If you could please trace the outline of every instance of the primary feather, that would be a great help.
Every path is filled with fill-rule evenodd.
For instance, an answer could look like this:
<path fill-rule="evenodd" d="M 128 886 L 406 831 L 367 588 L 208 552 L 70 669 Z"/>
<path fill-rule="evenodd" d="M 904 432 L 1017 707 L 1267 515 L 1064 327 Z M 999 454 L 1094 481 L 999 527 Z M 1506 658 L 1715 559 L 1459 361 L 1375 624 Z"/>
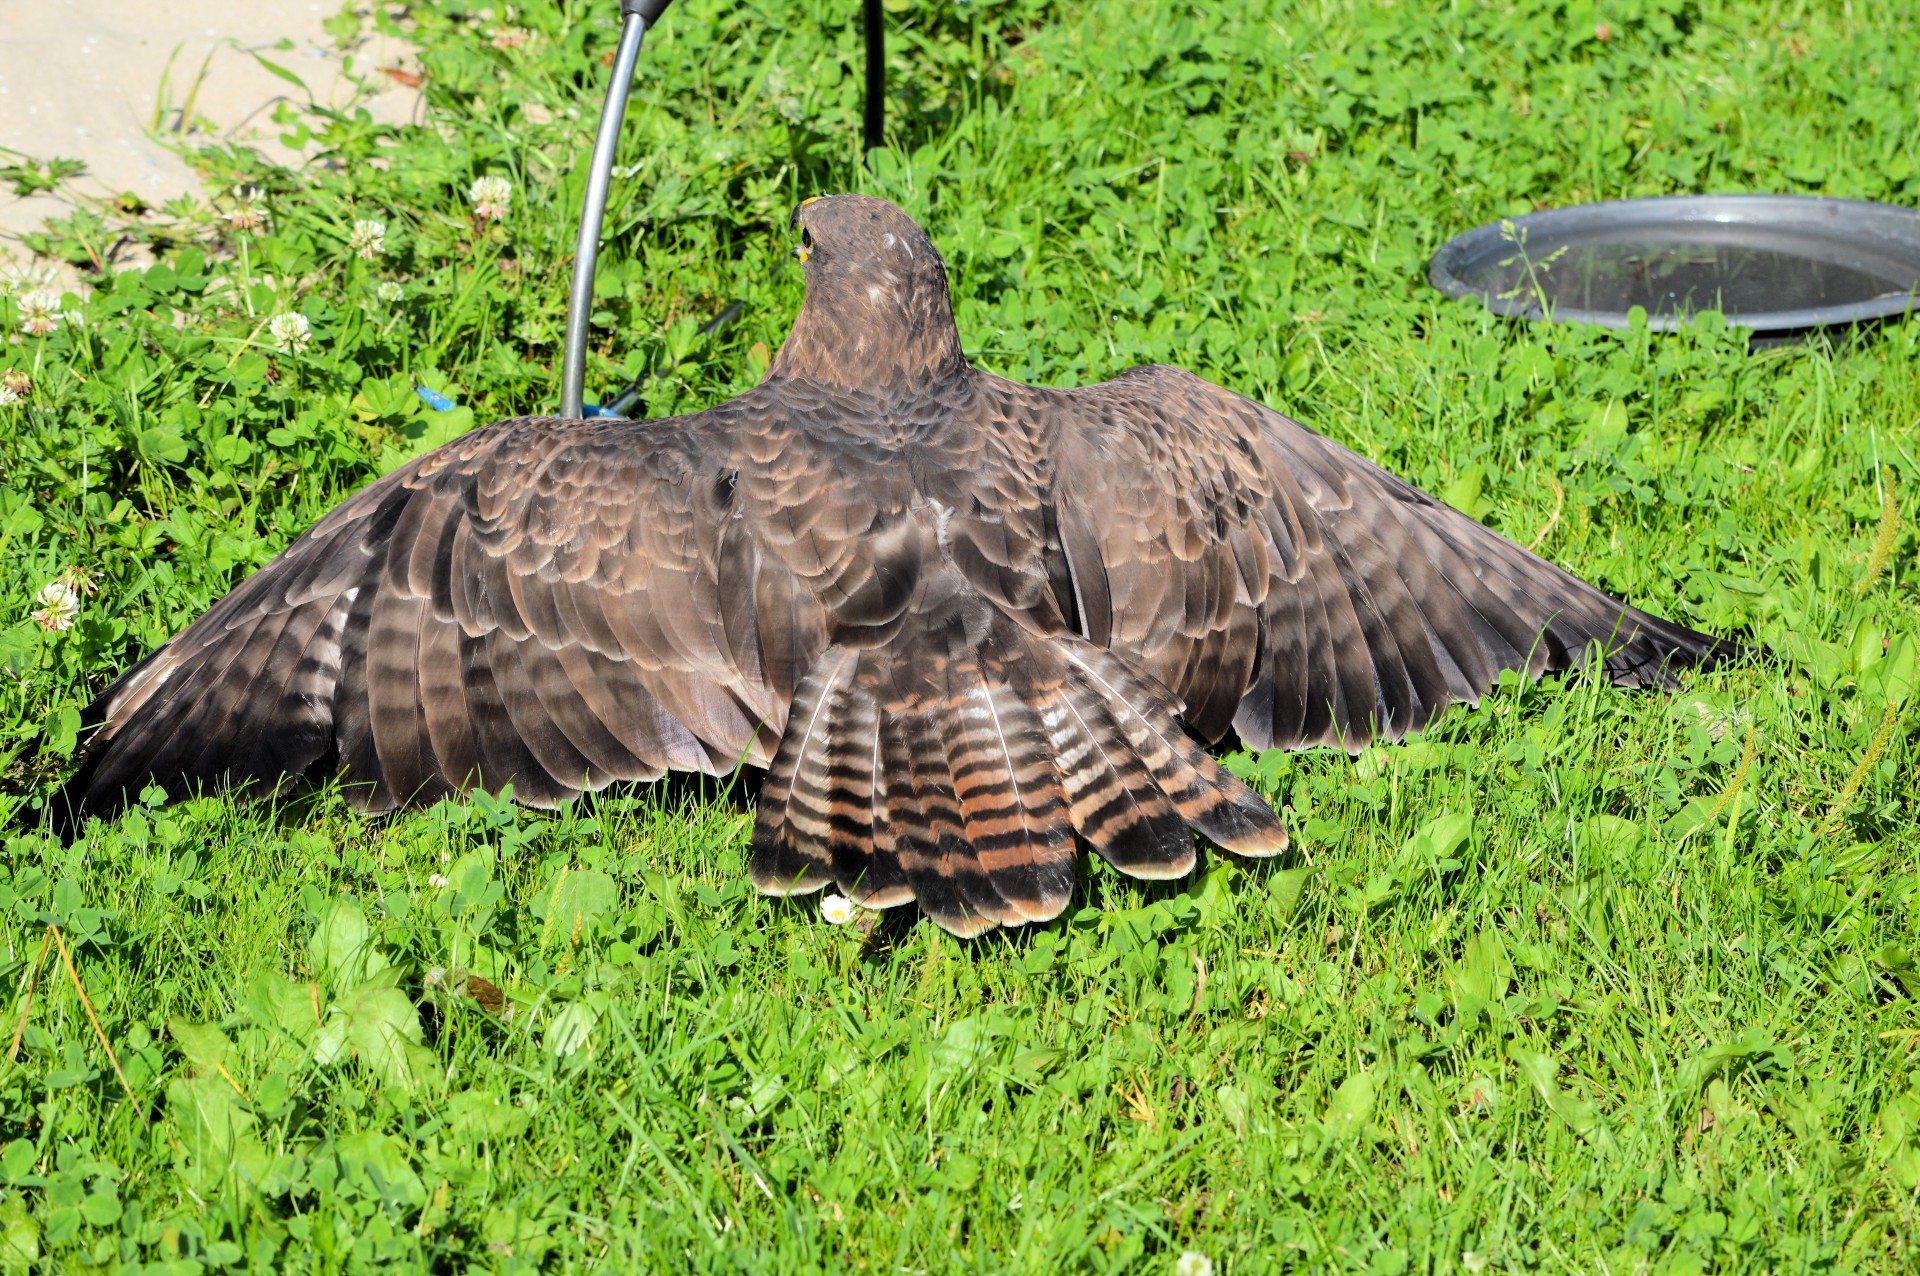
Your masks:
<path fill-rule="evenodd" d="M 913 221 L 883 200 L 835 195 L 795 211 L 811 238 L 805 305 L 761 386 L 701 414 L 650 422 L 520 419 L 483 427 L 395 471 L 344 503 L 97 699 L 86 761 L 65 789 L 72 816 L 110 815 L 148 785 L 264 794 L 335 773 L 359 807 L 381 812 L 480 787 L 546 806 L 615 781 L 766 767 L 753 840 L 751 878 L 770 893 L 805 892 L 833 882 L 870 907 L 916 902 L 940 925 L 960 935 L 1057 916 L 1071 895 L 1076 838 L 1137 877 L 1177 877 L 1193 865 L 1192 829 L 1235 853 L 1275 854 L 1286 842 L 1274 812 L 1204 751 L 1233 732 L 1252 747 L 1360 746 L 1423 726 L 1446 703 L 1475 700 L 1507 668 L 1535 675 L 1596 658 L 1618 684 L 1667 685 L 1673 667 L 1722 657 L 1729 646 L 1616 601 L 1288 418 L 1172 367 L 1144 367 L 1078 390 L 1027 387 L 973 369 L 959 351 L 941 258 Z"/>

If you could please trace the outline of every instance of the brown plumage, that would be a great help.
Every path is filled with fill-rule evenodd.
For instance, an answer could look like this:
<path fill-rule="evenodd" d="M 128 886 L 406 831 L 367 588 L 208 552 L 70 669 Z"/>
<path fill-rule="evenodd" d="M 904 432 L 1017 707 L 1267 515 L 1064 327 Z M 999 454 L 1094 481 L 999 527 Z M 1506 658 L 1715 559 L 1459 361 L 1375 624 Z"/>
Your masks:
<path fill-rule="evenodd" d="M 422 804 L 476 785 L 547 806 L 618 780 L 765 767 L 749 872 L 763 891 L 801 893 L 832 883 L 872 907 L 912 901 L 960 935 L 1057 916 L 1071 895 L 1076 837 L 1133 876 L 1171 878 L 1193 865 L 1192 829 L 1240 855 L 1271 855 L 1286 845 L 1274 812 L 1204 752 L 1232 732 L 1251 747 L 1360 746 L 1420 727 L 1448 702 L 1474 700 L 1507 668 L 1536 675 L 1598 658 L 1616 683 L 1665 686 L 1672 667 L 1724 656 L 1728 645 L 1623 605 L 1282 415 L 1170 366 L 1142 367 L 1078 390 L 1026 387 L 971 368 L 960 351 L 940 256 L 915 223 L 883 200 L 837 195 L 801 205 L 808 297 L 762 385 L 705 413 L 651 422 L 520 419 L 483 427 L 395 471 L 347 501 L 99 697 L 87 761 L 65 790 L 72 812 L 109 815 L 148 784 L 277 793 L 298 779 L 340 774 L 354 803 L 372 812 Z"/>

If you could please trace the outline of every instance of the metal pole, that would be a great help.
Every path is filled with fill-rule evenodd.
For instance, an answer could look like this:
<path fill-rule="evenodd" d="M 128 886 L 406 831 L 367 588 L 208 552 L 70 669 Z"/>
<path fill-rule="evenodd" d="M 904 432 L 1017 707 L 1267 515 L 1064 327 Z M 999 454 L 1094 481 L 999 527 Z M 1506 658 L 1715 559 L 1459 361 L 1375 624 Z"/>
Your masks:
<path fill-rule="evenodd" d="M 883 128 L 885 79 L 884 26 L 883 0 L 864 0 L 864 22 L 866 46 L 864 127 L 864 148 L 868 151 L 882 147 L 884 143 Z"/>
<path fill-rule="evenodd" d="M 614 159 L 630 86 L 645 32 L 665 10 L 671 0 L 622 0 L 623 28 L 615 56 L 611 80 L 599 122 L 591 156 L 574 257 L 564 346 L 561 416 L 578 417 L 582 412 L 586 347 L 592 307 L 594 274 Z"/>

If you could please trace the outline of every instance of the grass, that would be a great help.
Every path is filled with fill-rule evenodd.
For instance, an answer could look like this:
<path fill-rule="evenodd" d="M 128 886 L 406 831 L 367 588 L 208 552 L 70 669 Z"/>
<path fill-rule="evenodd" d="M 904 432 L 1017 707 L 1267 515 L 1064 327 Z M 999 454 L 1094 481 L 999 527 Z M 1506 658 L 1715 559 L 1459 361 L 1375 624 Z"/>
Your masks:
<path fill-rule="evenodd" d="M 508 25 L 458 0 L 414 11 L 430 109 L 425 129 L 286 108 L 288 150 L 205 152 L 210 198 L 147 213 L 84 212 L 35 241 L 87 272 L 71 321 L 0 348 L 30 385 L 0 416 L 0 982 L 18 1056 L 0 1071 L 0 1266 L 10 1270 L 1168 1270 L 1190 1249 L 1222 1271 L 1903 1271 L 1920 1218 L 1920 882 L 1914 735 L 1920 326 L 1898 323 L 1862 340 L 1757 351 L 1711 316 L 1675 337 L 1510 324 L 1429 291 L 1423 262 L 1449 234 L 1544 203 L 1709 189 L 1920 200 L 1920 55 L 1904 5 L 1673 0 L 1455 5 L 1030 3 L 892 6 L 890 149 L 859 163 L 856 6 L 684 1 L 648 39 L 603 261 L 589 398 L 649 369 L 652 414 L 718 401 L 755 380 L 799 301 L 783 220 L 800 196 L 847 187 L 889 195 L 922 217 L 948 257 L 969 353 L 1008 376 L 1068 384 L 1162 358 L 1264 398 L 1639 604 L 1775 651 L 1666 695 L 1627 695 L 1579 678 L 1500 691 L 1404 747 L 1230 759 L 1287 811 L 1298 854 L 1272 868 L 1209 858 L 1189 881 L 1150 888 L 1089 864 L 1074 908 L 1056 924 L 965 945 L 898 917 L 865 934 L 753 894 L 742 878 L 748 817 L 721 793 L 629 794 L 542 816 L 487 800 L 368 823 L 325 794 L 282 810 L 147 806 L 65 848 L 42 835 L 42 805 L 75 746 L 78 706 L 353 488 L 472 420 L 552 408 L 571 225 L 612 28 L 605 4 L 533 5 Z M 82 596 L 70 629 L 34 623 L 40 591 L 63 574 Z M 467 191 L 487 173 L 510 181 L 508 217 L 476 220 Z M 354 220 L 385 223 L 384 254 L 348 252 Z M 270 221 L 251 234 L 232 223 L 241 182 Z M 694 329 L 734 297 L 744 317 L 709 342 Z M 142 239 L 160 264 L 115 270 L 113 247 Z M 276 348 L 271 319 L 305 316 L 305 347 Z M 415 383 L 462 405 L 433 413 Z"/>

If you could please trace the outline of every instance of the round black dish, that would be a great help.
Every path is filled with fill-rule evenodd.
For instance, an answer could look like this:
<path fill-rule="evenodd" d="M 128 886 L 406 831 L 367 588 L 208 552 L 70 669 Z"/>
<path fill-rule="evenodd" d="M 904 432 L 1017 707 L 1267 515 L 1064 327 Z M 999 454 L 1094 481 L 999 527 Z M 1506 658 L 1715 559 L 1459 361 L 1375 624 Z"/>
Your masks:
<path fill-rule="evenodd" d="M 1480 227 L 1447 242 L 1430 262 L 1429 282 L 1452 297 L 1480 296 L 1491 311 L 1504 316 L 1627 328 L 1630 307 L 1644 307 L 1650 329 L 1673 330 L 1701 311 L 1718 309 L 1731 323 L 1752 329 L 1756 340 L 1778 339 L 1830 327 L 1892 318 L 1920 310 L 1920 211 L 1870 202 L 1805 196 L 1711 195 L 1635 199 L 1553 209 Z"/>

